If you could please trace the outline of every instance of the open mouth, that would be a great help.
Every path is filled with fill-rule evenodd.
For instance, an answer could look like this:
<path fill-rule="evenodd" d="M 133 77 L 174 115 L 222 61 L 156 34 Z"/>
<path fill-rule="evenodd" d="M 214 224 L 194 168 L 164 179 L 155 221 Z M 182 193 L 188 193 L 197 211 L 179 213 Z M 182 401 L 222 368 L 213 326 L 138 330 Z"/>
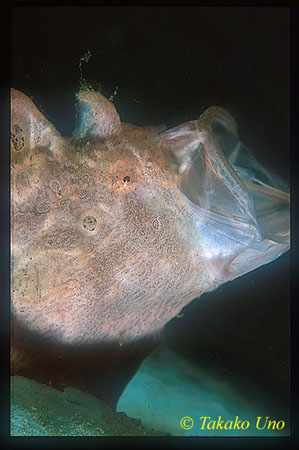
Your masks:
<path fill-rule="evenodd" d="M 225 264 L 228 279 L 233 279 L 275 259 L 290 248 L 290 197 L 287 185 L 270 169 L 261 164 L 252 153 L 239 139 L 235 121 L 226 111 L 218 107 L 211 107 L 206 110 L 197 121 L 191 121 L 161 134 L 162 145 L 170 156 L 171 162 L 179 177 L 181 191 L 197 218 L 201 247 L 206 257 L 213 259 L 222 259 Z"/>

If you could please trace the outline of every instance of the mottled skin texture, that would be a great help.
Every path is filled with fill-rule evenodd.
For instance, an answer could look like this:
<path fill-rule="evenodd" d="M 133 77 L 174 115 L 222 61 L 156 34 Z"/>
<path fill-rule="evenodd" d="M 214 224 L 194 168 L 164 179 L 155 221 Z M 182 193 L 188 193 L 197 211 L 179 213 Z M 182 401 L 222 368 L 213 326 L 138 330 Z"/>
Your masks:
<path fill-rule="evenodd" d="M 77 94 L 79 123 L 72 138 L 63 138 L 24 94 L 12 89 L 11 149 L 12 279 L 12 372 L 53 383 L 59 387 L 66 383 L 88 390 L 114 404 L 121 390 L 145 355 L 152 349 L 163 326 L 194 298 L 251 269 L 247 267 L 238 273 L 230 268 L 232 262 L 259 233 L 243 183 L 231 167 L 219 157 L 210 126 L 209 113 L 202 117 L 201 121 L 190 122 L 173 133 L 163 135 L 161 128 L 147 127 L 141 128 L 121 123 L 115 107 L 99 93 L 86 89 Z M 203 145 L 208 156 L 196 173 L 230 181 L 241 216 L 246 208 L 247 231 L 245 242 L 222 245 L 219 251 L 208 251 L 205 236 L 207 225 L 200 234 L 202 224 L 193 206 L 192 187 L 193 153 Z M 120 366 L 124 367 L 128 361 L 132 368 L 125 374 L 120 370 L 120 387 L 110 386 L 107 382 Z M 214 108 L 227 124 L 234 131 L 234 121 L 222 110 Z M 235 217 L 239 213 L 228 213 L 229 218 Z"/>

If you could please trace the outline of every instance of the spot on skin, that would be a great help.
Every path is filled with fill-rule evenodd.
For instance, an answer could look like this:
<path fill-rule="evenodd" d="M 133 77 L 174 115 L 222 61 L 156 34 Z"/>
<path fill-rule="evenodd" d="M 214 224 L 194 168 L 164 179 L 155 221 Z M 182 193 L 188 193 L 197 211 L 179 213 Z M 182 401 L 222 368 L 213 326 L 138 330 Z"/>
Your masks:
<path fill-rule="evenodd" d="M 137 162 L 136 164 L 132 163 L 132 160 L 118 160 L 109 168 L 107 174 L 108 180 L 107 185 L 109 189 L 119 193 L 126 193 L 133 192 L 142 178 L 142 171 Z"/>
<path fill-rule="evenodd" d="M 81 178 L 83 182 L 88 183 L 90 178 L 88 173 L 87 172 L 83 174 Z"/>
<path fill-rule="evenodd" d="M 11 141 L 13 149 L 17 152 L 19 152 L 23 150 L 25 145 L 25 141 L 23 131 L 20 126 L 16 125 L 14 125 L 11 134 Z"/>
<path fill-rule="evenodd" d="M 34 208 L 34 211 L 36 215 L 38 215 L 47 214 L 50 210 L 52 205 L 50 204 L 52 203 L 46 200 L 47 201 L 42 201 L 37 204 Z"/>
<path fill-rule="evenodd" d="M 96 230 L 97 224 L 97 219 L 93 216 L 86 216 L 83 220 L 83 227 L 88 231 L 92 232 Z"/>
<path fill-rule="evenodd" d="M 88 191 L 84 188 L 79 188 L 78 190 L 78 194 L 81 199 L 86 198 L 88 195 Z"/>
<path fill-rule="evenodd" d="M 50 187 L 52 190 L 53 191 L 57 193 L 61 190 L 61 187 L 58 181 L 54 180 L 55 181 L 51 182 Z"/>
<path fill-rule="evenodd" d="M 65 164 L 64 169 L 64 171 L 65 169 L 68 173 L 73 174 L 77 171 L 76 170 L 74 166 Z"/>
<path fill-rule="evenodd" d="M 152 222 L 152 226 L 154 230 L 154 231 L 158 231 L 162 229 L 162 227 L 160 221 L 158 217 L 157 217 L 155 218 L 154 218 Z"/>
<path fill-rule="evenodd" d="M 64 199 L 61 199 L 59 205 L 64 209 L 69 209 L 72 203 L 72 200 L 68 198 Z"/>

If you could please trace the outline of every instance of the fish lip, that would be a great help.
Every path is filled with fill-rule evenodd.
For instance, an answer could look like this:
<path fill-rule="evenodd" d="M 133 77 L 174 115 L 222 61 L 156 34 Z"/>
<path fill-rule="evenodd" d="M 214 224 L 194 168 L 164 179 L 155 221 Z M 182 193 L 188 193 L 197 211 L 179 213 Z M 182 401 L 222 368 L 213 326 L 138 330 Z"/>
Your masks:
<path fill-rule="evenodd" d="M 236 122 L 228 112 L 218 107 L 211 107 L 199 118 L 199 123 L 203 123 L 209 128 L 211 133 L 216 137 L 217 143 L 221 149 L 221 156 L 232 168 L 251 198 L 253 207 L 252 214 L 252 218 L 259 230 L 259 239 L 255 239 L 255 242 L 261 242 L 265 239 L 284 244 L 289 244 L 290 228 L 290 201 L 289 186 L 264 162 L 260 162 L 257 156 L 242 143 L 238 135 Z"/>
<path fill-rule="evenodd" d="M 288 185 L 271 169 L 265 164 L 260 162 L 253 152 L 246 147 L 239 139 L 238 134 L 233 134 L 226 129 L 225 132 L 230 141 L 235 143 L 231 146 L 225 145 L 225 139 L 218 136 L 218 142 L 223 151 L 223 155 L 236 172 L 245 188 L 252 199 L 254 219 L 259 231 L 259 238 L 253 239 L 251 243 L 231 261 L 227 272 L 231 280 L 238 277 L 265 264 L 272 262 L 284 253 L 290 249 L 290 197 Z"/>
<path fill-rule="evenodd" d="M 290 233 L 290 193 L 287 185 L 275 172 L 261 164 L 255 157 L 253 153 L 242 144 L 242 149 L 236 162 L 232 165 L 237 172 L 252 199 L 253 203 L 256 222 L 259 228 L 263 240 L 270 240 L 279 244 L 289 245 Z M 243 168 L 237 163 L 243 159 L 247 160 L 247 164 L 243 164 Z M 229 161 L 233 158 L 229 157 Z"/>

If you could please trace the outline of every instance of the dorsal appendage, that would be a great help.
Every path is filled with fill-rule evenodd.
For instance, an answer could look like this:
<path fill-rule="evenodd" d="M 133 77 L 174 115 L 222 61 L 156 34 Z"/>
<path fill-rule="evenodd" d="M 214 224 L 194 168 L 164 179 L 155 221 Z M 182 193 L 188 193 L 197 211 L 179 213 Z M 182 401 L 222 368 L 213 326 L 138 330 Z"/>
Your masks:
<path fill-rule="evenodd" d="M 121 123 L 120 118 L 114 105 L 100 93 L 89 88 L 85 88 L 76 94 L 77 105 L 76 103 L 77 113 L 77 126 L 72 136 L 76 139 L 79 139 L 87 135 L 104 139 L 111 137 L 111 136 L 119 134 L 121 130 Z"/>

